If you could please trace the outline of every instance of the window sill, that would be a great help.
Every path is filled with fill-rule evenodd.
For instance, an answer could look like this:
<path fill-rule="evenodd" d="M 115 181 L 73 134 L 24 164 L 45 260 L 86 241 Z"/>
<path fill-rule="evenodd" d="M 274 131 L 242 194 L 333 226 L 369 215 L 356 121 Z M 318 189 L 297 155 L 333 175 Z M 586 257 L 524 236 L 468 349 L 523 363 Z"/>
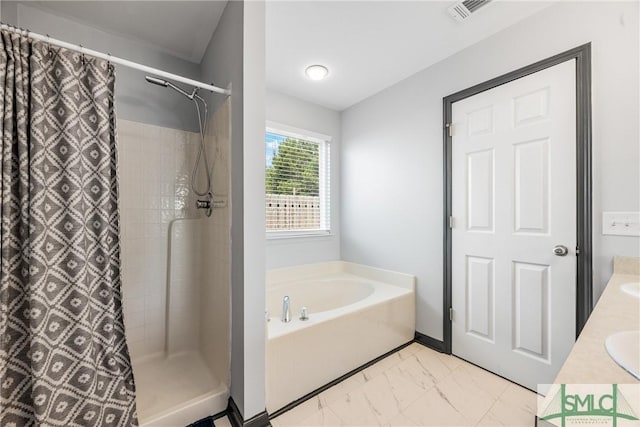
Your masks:
<path fill-rule="evenodd" d="M 297 239 L 316 238 L 331 237 L 335 235 L 328 231 L 324 231 L 317 230 L 313 231 L 303 232 L 298 231 L 286 232 L 266 232 L 266 240 L 282 240 Z"/>

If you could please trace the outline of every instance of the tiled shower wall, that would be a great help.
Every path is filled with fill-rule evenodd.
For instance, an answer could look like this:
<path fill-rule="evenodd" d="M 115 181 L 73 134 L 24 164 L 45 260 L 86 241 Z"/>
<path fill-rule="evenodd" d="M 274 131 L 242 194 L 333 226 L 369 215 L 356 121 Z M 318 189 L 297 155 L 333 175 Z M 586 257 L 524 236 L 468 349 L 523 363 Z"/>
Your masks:
<path fill-rule="evenodd" d="M 229 350 L 229 208 L 226 204 L 229 183 L 228 172 L 228 124 L 223 123 L 229 107 L 225 104 L 210 119 L 206 142 L 214 174 L 214 196 L 224 207 L 215 209 L 210 219 L 194 208 L 196 197 L 190 186 L 191 173 L 199 148 L 199 134 L 122 120 L 117 121 L 118 137 L 123 290 L 126 335 L 133 361 L 166 351 L 170 332 L 181 335 L 180 340 L 173 340 L 175 351 L 201 351 L 206 360 L 206 346 L 202 342 L 216 341 L 216 346 Z M 201 305 L 220 306 L 213 317 L 201 309 Z M 224 374 L 228 368 L 212 360 L 210 367 Z M 225 360 L 221 353 L 215 360 Z"/>
<path fill-rule="evenodd" d="M 230 342 L 231 272 L 230 268 L 231 262 L 230 207 L 230 143 L 231 139 L 230 104 L 229 100 L 213 114 L 208 128 L 207 139 L 211 144 L 210 155 L 213 171 L 212 176 L 214 199 L 221 202 L 222 206 L 214 210 L 210 218 L 203 220 L 206 224 L 201 238 L 202 286 L 200 290 L 199 343 L 202 356 L 216 378 L 226 384 L 230 384 L 230 363 L 231 351 Z"/>

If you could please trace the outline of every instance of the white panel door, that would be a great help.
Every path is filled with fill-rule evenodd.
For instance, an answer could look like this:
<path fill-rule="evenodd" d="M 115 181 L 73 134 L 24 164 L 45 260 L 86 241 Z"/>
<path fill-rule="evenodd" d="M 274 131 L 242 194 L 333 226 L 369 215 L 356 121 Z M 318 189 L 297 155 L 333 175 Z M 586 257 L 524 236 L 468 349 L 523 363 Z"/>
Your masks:
<path fill-rule="evenodd" d="M 454 354 L 533 390 L 540 384 L 551 383 L 566 358 L 575 339 L 576 270 L 576 125 L 575 60 L 571 60 L 454 103 L 452 107 L 452 213 L 454 218 L 452 233 L 452 350 Z M 553 249 L 557 244 L 569 248 L 566 256 L 555 255 Z"/>

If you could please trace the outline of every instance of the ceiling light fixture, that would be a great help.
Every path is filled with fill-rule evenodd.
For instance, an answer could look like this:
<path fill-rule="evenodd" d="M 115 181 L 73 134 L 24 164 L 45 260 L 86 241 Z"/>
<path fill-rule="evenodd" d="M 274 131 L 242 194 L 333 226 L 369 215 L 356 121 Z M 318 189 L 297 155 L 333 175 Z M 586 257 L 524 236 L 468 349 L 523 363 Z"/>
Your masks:
<path fill-rule="evenodd" d="M 312 80 L 317 81 L 322 80 L 328 76 L 329 72 L 328 68 L 324 66 L 320 65 L 311 65 L 306 68 L 305 71 L 306 76 Z"/>

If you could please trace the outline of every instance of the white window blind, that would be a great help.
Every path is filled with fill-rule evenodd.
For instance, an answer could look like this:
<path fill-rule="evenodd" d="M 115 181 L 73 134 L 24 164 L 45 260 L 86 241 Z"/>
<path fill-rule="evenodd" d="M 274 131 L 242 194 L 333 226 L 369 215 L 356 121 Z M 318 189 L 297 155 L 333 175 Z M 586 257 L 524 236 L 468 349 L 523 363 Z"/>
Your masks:
<path fill-rule="evenodd" d="M 326 234 L 330 233 L 330 151 L 329 138 L 302 131 L 272 127 L 268 127 L 265 134 L 266 152 L 266 174 L 265 178 L 266 190 L 266 234 L 271 237 L 281 237 Z"/>

